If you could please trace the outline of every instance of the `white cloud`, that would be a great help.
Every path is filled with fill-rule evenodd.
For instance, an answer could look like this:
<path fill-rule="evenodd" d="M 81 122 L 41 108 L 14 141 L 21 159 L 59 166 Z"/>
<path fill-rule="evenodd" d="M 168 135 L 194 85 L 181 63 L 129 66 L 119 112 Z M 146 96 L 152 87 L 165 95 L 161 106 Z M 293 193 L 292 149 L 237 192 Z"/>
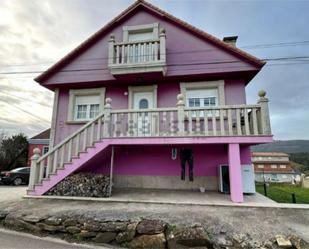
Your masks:
<path fill-rule="evenodd" d="M 130 5 L 133 0 L 38 0 L 1 0 L 0 11 L 0 58 L 5 58 L 0 61 L 0 72 L 44 70 L 53 63 L 57 61 Z M 309 19 L 306 11 L 309 6 L 309 2 L 302 1 L 281 3 L 260 1 L 250 2 L 237 1 L 233 2 L 227 1 L 181 1 L 151 0 L 154 4 L 206 31 L 221 38 L 226 35 L 239 35 L 239 46 L 252 44 L 271 43 L 308 40 L 309 34 L 307 26 Z M 276 139 L 297 138 L 309 138 L 309 132 L 308 128 L 309 116 L 307 110 L 308 104 L 308 65 L 288 67 L 271 67 L 263 69 L 252 81 L 247 88 L 248 103 L 255 103 L 257 98 L 257 91 L 262 88 L 267 89 L 270 101 L 270 107 L 273 124 L 273 131 Z M 51 118 L 53 93 L 40 86 L 32 80 L 36 74 L 19 75 L 1 75 L 0 82 L 0 129 L 6 129 L 9 133 L 24 132 L 28 135 L 33 135 L 48 127 Z M 253 54 L 262 57 L 267 57 L 283 55 L 309 55 L 309 46 L 306 47 L 293 47 L 277 49 L 252 50 Z M 237 9 L 237 15 L 229 10 Z"/>

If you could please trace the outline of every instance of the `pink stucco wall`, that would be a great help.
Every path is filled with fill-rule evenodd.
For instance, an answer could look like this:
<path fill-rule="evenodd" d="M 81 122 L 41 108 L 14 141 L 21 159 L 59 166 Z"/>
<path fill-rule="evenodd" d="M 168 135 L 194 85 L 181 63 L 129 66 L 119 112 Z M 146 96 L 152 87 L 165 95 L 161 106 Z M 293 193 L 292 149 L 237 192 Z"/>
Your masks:
<path fill-rule="evenodd" d="M 239 76 L 241 72 L 256 71 L 256 67 L 241 59 L 227 50 L 201 38 L 182 28 L 171 23 L 162 17 L 156 16 L 144 10 L 140 10 L 139 12 L 132 15 L 125 20 L 119 22 L 96 42 L 86 50 L 81 53 L 77 58 L 68 64 L 52 77 L 43 85 L 68 84 L 72 85 L 78 82 L 98 82 L 107 81 L 110 83 L 119 82 L 110 72 L 107 67 L 108 49 L 108 42 L 110 34 L 114 33 L 116 42 L 122 42 L 122 27 L 125 26 L 150 24 L 158 22 L 160 28 L 164 28 L 166 32 L 167 62 L 167 73 L 165 78 L 181 77 L 186 76 L 209 75 L 216 75 L 224 73 L 233 73 L 238 72 Z M 210 64 L 214 62 L 219 62 L 221 63 Z"/>
<path fill-rule="evenodd" d="M 115 146 L 114 161 L 114 175 L 136 175 L 159 176 L 178 176 L 180 173 L 180 161 L 179 152 L 182 146 L 163 145 L 159 146 Z M 193 149 L 194 161 L 194 176 L 217 176 L 218 169 L 218 165 L 228 163 L 228 148 L 226 145 L 214 144 L 209 145 L 188 145 L 184 147 Z M 109 148 L 88 163 L 82 170 L 109 174 L 111 150 Z M 240 146 L 240 156 L 242 164 L 251 164 L 250 146 Z M 177 159 L 172 161 L 171 152 L 173 147 L 177 149 Z"/>
<path fill-rule="evenodd" d="M 57 144 L 63 140 L 63 139 L 76 131 L 81 125 L 73 124 L 68 124 L 66 123 L 68 115 L 69 95 L 69 89 L 65 88 L 60 90 L 59 97 L 59 103 L 56 121 L 55 142 Z M 176 107 L 177 96 L 180 92 L 180 87 L 179 82 L 153 82 L 158 85 L 157 94 L 157 105 L 159 108 L 166 107 Z M 225 101 L 227 105 L 238 104 L 246 104 L 245 89 L 245 82 L 242 80 L 230 79 L 225 81 Z M 112 105 L 113 109 L 128 109 L 128 95 L 125 95 L 125 92 L 128 92 L 128 85 L 124 84 L 119 86 L 114 86 L 106 85 L 106 97 L 112 98 Z"/>

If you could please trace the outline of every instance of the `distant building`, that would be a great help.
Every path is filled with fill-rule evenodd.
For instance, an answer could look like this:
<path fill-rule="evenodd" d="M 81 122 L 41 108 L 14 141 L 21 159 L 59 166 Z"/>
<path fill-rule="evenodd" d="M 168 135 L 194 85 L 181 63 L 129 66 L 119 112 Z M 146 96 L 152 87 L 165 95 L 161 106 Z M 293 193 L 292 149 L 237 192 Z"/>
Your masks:
<path fill-rule="evenodd" d="M 255 174 L 255 181 L 260 182 L 291 182 L 299 181 L 300 175 L 293 169 L 289 160 L 289 155 L 285 153 L 279 152 L 252 152 L 252 162 L 254 166 Z"/>
<path fill-rule="evenodd" d="M 35 148 L 39 148 L 41 151 L 41 155 L 43 155 L 49 151 L 49 148 L 50 128 L 40 133 L 29 139 L 28 140 L 29 145 L 28 150 L 28 163 L 27 163 L 30 167 L 31 161 L 32 160 L 30 160 L 33 155 L 33 149 Z"/>

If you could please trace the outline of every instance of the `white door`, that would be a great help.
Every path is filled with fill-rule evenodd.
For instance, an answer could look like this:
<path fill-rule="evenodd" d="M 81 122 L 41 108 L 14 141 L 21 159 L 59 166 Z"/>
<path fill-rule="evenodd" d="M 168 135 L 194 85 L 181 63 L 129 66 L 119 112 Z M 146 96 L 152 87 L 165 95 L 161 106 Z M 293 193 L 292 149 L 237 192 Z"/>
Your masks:
<path fill-rule="evenodd" d="M 135 94 L 134 92 L 133 103 L 133 109 L 140 110 L 145 110 L 145 112 L 139 112 L 137 116 L 137 136 L 148 136 L 151 134 L 150 115 L 151 114 L 147 113 L 146 109 L 151 109 L 154 107 L 153 98 L 153 92 L 136 92 Z"/>

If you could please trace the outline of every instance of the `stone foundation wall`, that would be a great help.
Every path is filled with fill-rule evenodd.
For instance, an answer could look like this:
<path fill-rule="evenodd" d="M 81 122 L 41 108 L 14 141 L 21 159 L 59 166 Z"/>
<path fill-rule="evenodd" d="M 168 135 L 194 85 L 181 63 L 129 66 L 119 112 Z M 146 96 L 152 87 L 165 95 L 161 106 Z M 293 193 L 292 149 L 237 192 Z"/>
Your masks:
<path fill-rule="evenodd" d="M 105 175 L 100 174 L 88 173 L 78 173 L 69 176 L 48 191 L 45 195 L 68 196 L 91 197 L 110 197 L 109 189 L 110 191 L 110 177 Z"/>
<path fill-rule="evenodd" d="M 168 223 L 163 220 L 154 220 L 141 218 L 137 220 L 111 220 L 95 217 L 70 213 L 54 215 L 50 216 L 46 215 L 40 216 L 40 215 L 16 213 L 0 210 L 0 225 L 8 228 L 31 233 L 42 236 L 50 235 L 62 238 L 71 242 L 83 242 L 100 244 L 107 243 L 128 248 L 181 249 L 190 248 L 211 249 L 223 249 L 250 248 L 254 249 L 261 248 L 267 249 L 290 248 L 294 248 L 299 249 L 308 248 L 308 244 L 300 238 L 293 236 L 280 236 L 264 241 L 258 241 L 253 239 L 247 234 L 228 234 L 223 229 L 214 234 L 210 233 L 207 228 L 200 224 L 196 224 L 191 226 L 178 226 Z M 280 247 L 278 243 L 283 243 Z"/>

